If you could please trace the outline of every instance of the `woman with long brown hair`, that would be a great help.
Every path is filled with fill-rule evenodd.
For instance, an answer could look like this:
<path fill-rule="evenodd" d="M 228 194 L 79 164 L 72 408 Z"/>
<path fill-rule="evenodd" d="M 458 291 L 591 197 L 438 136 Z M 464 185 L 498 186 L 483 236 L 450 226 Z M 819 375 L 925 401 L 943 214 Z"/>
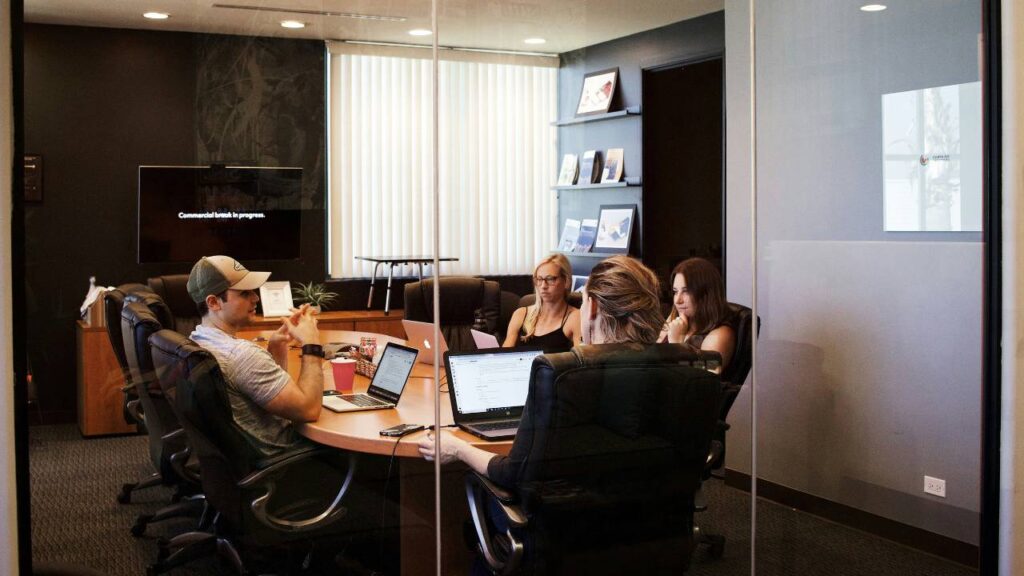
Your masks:
<path fill-rule="evenodd" d="M 718 351 L 722 358 L 722 371 L 728 364 L 735 348 L 735 333 L 729 322 L 731 315 L 725 296 L 722 277 L 714 265 L 702 258 L 690 258 L 677 265 L 670 276 L 672 283 L 672 310 L 663 327 L 658 342 L 685 343 L 702 350 Z"/>

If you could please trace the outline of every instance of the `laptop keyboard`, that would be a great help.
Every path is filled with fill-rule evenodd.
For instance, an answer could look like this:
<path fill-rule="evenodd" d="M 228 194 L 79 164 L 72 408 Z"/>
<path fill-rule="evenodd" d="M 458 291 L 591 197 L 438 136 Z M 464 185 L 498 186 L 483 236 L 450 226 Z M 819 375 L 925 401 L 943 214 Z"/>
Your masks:
<path fill-rule="evenodd" d="M 517 428 L 519 424 L 520 420 L 508 420 L 506 421 L 500 421 L 474 424 L 473 427 L 481 431 L 488 431 Z"/>
<path fill-rule="evenodd" d="M 341 395 L 340 398 L 354 405 L 361 407 L 390 406 L 391 402 L 385 402 L 365 394 L 356 394 L 354 395 Z"/>

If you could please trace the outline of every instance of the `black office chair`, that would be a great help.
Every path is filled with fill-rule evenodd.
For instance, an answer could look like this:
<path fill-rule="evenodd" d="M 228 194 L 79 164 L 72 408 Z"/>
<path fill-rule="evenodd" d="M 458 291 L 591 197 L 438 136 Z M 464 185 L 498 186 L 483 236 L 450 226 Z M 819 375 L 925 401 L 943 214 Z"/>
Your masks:
<path fill-rule="evenodd" d="M 196 305 L 187 292 L 188 274 L 176 274 L 174 275 L 165 275 L 148 278 L 147 283 L 151 291 L 160 297 L 166 304 L 172 316 L 171 322 L 163 325 L 188 337 L 201 321 Z"/>
<path fill-rule="evenodd" d="M 150 337 L 153 359 L 163 393 L 175 411 L 200 462 L 202 487 L 208 503 L 217 513 L 209 531 L 189 532 L 161 542 L 157 562 L 150 567 L 149 574 L 158 574 L 202 556 L 218 552 L 242 574 L 246 572 L 242 554 L 282 543 L 308 546 L 348 512 L 341 504 L 350 487 L 356 463 L 354 454 L 308 444 L 303 444 L 269 458 L 262 457 L 245 438 L 234 422 L 224 379 L 217 361 L 206 351 L 190 340 L 173 331 L 164 329 Z"/>
<path fill-rule="evenodd" d="M 698 367 L 718 356 L 674 344 L 650 345 L 615 344 L 577 347 L 566 353 L 545 355 L 534 361 L 522 422 L 507 461 L 500 467 L 505 478 L 490 479 L 470 473 L 466 485 L 476 545 L 489 569 L 496 574 L 530 573 L 611 574 L 635 573 L 639 566 L 647 573 L 683 572 L 688 564 L 692 543 L 693 503 L 714 429 L 720 396 L 719 377 Z"/>
<path fill-rule="evenodd" d="M 728 303 L 732 314 L 731 323 L 736 337 L 736 344 L 731 361 L 721 375 L 722 397 L 718 412 L 718 421 L 705 465 L 702 482 L 714 476 L 721 477 L 720 471 L 724 467 L 726 451 L 726 434 L 730 427 L 727 421 L 728 414 L 744 384 L 752 365 L 752 350 L 755 331 L 752 310 L 748 307 L 733 303 Z M 724 552 L 725 539 L 722 535 L 704 532 L 700 527 L 695 525 L 694 530 L 697 544 L 708 545 L 709 554 L 713 557 L 721 557 Z M 702 512 L 707 511 L 707 504 L 701 489 L 695 501 L 695 511 Z M 756 335 L 760 330 L 760 318 L 756 326 Z"/>
<path fill-rule="evenodd" d="M 125 352 L 121 330 L 121 314 L 126 294 L 142 291 L 150 291 L 145 285 L 134 283 L 128 283 L 103 293 L 105 318 L 108 336 L 116 358 L 121 369 L 124 382 L 122 389 L 124 394 L 123 415 L 126 423 L 144 426 L 144 417 L 132 382 Z"/>
<path fill-rule="evenodd" d="M 150 459 L 156 471 L 146 480 L 136 485 L 126 484 L 122 492 L 123 501 L 129 500 L 132 491 L 142 484 L 155 482 L 178 488 L 173 503 L 152 514 L 140 515 L 131 529 L 133 536 L 141 536 L 149 523 L 183 515 L 199 516 L 203 510 L 203 500 L 196 494 L 201 490 L 197 463 L 188 464 L 190 454 L 184 433 L 178 420 L 163 394 L 153 368 L 149 337 L 163 328 L 154 311 L 144 301 L 159 307 L 159 298 L 151 293 L 148 298 L 141 298 L 139 302 L 126 301 L 121 314 L 122 334 L 131 375 L 146 417 Z"/>
<path fill-rule="evenodd" d="M 457 352 L 477 349 L 470 330 L 475 329 L 495 335 L 500 318 L 500 286 L 497 282 L 475 277 L 456 277 L 440 278 L 440 314 L 441 331 L 449 350 Z M 433 301 L 433 278 L 421 281 L 406 284 L 404 288 L 404 319 L 425 322 L 434 322 Z"/>

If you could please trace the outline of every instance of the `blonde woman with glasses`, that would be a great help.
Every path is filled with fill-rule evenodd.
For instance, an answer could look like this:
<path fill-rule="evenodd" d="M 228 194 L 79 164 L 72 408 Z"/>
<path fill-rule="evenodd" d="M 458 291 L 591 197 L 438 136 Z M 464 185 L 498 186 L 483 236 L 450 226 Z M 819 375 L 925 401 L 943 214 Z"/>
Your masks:
<path fill-rule="evenodd" d="M 546 352 L 566 351 L 581 341 L 579 310 L 568 303 L 572 276 L 571 266 L 567 258 L 562 254 L 553 254 L 540 262 L 533 271 L 533 278 L 536 300 L 531 306 L 518 308 L 511 318 L 503 347 L 526 346 L 534 346 L 542 348 Z"/>

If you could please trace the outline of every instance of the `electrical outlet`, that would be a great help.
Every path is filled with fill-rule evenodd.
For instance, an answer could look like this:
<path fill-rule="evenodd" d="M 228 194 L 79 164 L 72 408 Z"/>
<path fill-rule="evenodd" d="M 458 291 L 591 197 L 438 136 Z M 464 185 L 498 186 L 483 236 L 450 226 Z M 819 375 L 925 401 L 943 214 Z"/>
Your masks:
<path fill-rule="evenodd" d="M 946 483 L 944 479 L 935 478 L 926 475 L 924 478 L 924 492 L 933 495 L 944 498 L 946 497 Z"/>

